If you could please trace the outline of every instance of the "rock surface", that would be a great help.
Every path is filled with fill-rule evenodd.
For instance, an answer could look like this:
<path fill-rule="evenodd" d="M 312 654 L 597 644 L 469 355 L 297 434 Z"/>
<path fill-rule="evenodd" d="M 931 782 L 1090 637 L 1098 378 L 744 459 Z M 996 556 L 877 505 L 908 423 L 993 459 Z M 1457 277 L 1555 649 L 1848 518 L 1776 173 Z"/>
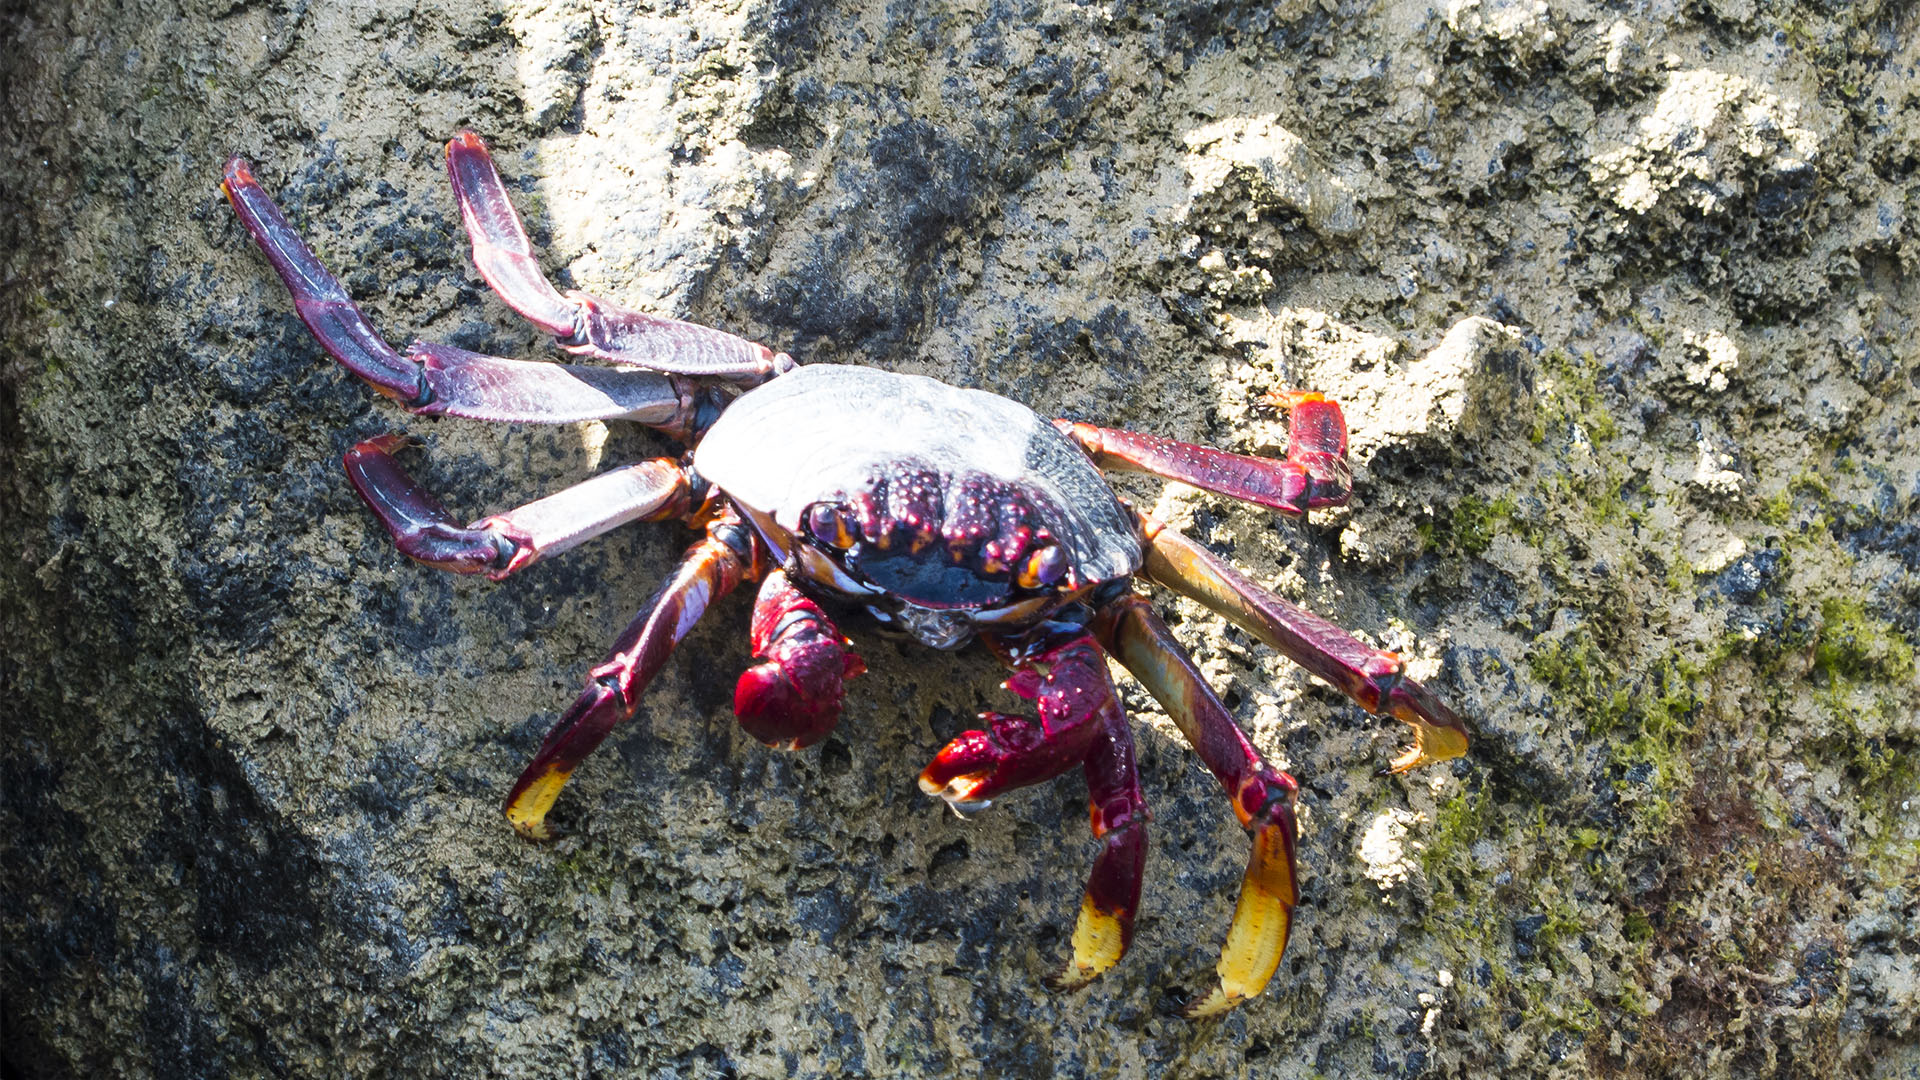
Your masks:
<path fill-rule="evenodd" d="M 0 2 L 0 476 L 14 552 L 0 581 L 3 1058 L 7 1076 L 1920 1076 L 1920 345 L 1920 14 L 1899 4 L 1105 3 L 512 0 L 132 0 L 114 5 Z M 1375 775 L 1402 737 L 1193 606 L 1162 604 L 1258 744 L 1302 778 L 1303 908 L 1270 992 L 1208 1026 L 1169 1015 L 1208 976 L 1247 843 L 1168 721 L 1131 688 L 1154 823 L 1146 904 L 1132 956 L 1085 992 L 1049 997 L 1091 846 L 1073 777 L 960 821 L 914 789 L 919 766 L 979 709 L 1008 706 L 989 660 L 870 642 L 839 733 L 813 752 L 774 754 L 736 730 L 727 701 L 745 654 L 745 596 L 721 605 L 561 800 L 557 844 L 522 843 L 500 821 L 498 801 L 582 677 L 687 540 L 670 528 L 633 527 L 499 585 L 442 576 L 398 558 L 345 484 L 336 460 L 355 439 L 398 427 L 423 438 L 422 479 L 476 517 L 662 446 L 625 426 L 543 429 L 415 420 L 376 400 L 319 353 L 215 189 L 223 159 L 241 151 L 385 332 L 528 356 L 547 347 L 476 282 L 441 173 L 439 145 L 461 125 L 487 133 L 554 273 L 565 283 L 747 334 L 804 359 L 873 364 L 1006 392 L 1042 410 L 1265 453 L 1285 445 L 1264 394 L 1298 384 L 1352 398 L 1359 498 L 1301 527 L 1180 488 L 1122 484 L 1272 586 L 1401 651 L 1474 725 L 1466 759 L 1397 779 Z"/>

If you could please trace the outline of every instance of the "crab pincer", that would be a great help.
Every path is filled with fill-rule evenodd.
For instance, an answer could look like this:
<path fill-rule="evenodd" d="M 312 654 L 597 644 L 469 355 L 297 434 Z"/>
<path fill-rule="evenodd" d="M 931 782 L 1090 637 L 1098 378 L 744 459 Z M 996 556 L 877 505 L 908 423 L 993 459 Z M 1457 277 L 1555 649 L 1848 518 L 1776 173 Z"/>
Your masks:
<path fill-rule="evenodd" d="M 765 660 L 742 673 L 736 684 L 734 710 L 740 726 L 762 742 L 778 749 L 801 749 L 815 744 L 837 725 L 844 696 L 844 680 L 865 672 L 865 665 L 819 604 L 792 585 L 785 571 L 775 570 L 764 579 L 755 605 L 750 632 L 754 655 Z"/>
<path fill-rule="evenodd" d="M 1106 672 L 1104 655 L 1091 637 L 1083 635 L 1044 651 L 1029 661 L 1022 661 L 1003 685 L 1009 691 L 1036 704 L 1036 717 L 989 712 L 980 715 L 988 729 L 967 731 L 950 741 L 920 774 L 919 787 L 963 813 L 986 808 L 1002 792 L 1050 779 L 1083 762 L 1089 745 L 1100 730 L 1102 713 L 1121 708 Z"/>

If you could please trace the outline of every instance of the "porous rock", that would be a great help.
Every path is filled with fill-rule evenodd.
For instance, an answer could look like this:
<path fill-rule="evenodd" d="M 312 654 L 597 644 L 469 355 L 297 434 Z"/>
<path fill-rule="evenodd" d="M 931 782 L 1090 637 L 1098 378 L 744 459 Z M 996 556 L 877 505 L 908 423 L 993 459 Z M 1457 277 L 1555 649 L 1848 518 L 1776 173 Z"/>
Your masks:
<path fill-rule="evenodd" d="M 1920 30 L 1911 4 L 1184 4 L 378 0 L 344 3 L 0 3 L 0 473 L 11 556 L 0 573 L 0 1071 L 9 1076 L 1911 1076 L 1914 1070 L 1920 534 L 1919 240 Z M 960 820 L 917 792 L 914 772 L 981 709 L 1010 707 L 990 660 L 867 638 L 842 727 L 816 750 L 777 754 L 737 731 L 728 690 L 747 657 L 745 596 L 724 600 L 563 796 L 551 845 L 515 838 L 497 807 L 525 758 L 688 539 L 669 527 L 634 526 L 494 586 L 401 560 L 340 476 L 338 454 L 376 431 L 414 433 L 422 482 L 475 517 L 668 447 L 627 427 L 522 428 L 411 419 L 323 357 L 215 188 L 224 158 L 240 151 L 385 333 L 522 356 L 553 353 L 473 276 L 438 154 L 462 125 L 485 134 L 556 280 L 748 335 L 801 357 L 923 373 L 1016 396 L 1041 411 L 1273 454 L 1287 443 L 1270 391 L 1298 386 L 1350 395 L 1361 471 L 1354 505 L 1297 524 L 1188 490 L 1167 497 L 1186 528 L 1265 583 L 1398 651 L 1474 730 L 1466 758 L 1400 778 L 1377 775 L 1404 739 L 1198 608 L 1157 600 L 1261 750 L 1300 776 L 1302 907 L 1272 989 L 1216 1024 L 1190 1025 L 1172 1007 L 1206 983 L 1244 865 L 1246 838 L 1166 717 L 1129 687 L 1153 818 L 1146 897 L 1132 956 L 1084 992 L 1049 996 L 1092 848 L 1075 776 Z M 1158 484 L 1123 481 L 1138 506 L 1162 501 Z"/>

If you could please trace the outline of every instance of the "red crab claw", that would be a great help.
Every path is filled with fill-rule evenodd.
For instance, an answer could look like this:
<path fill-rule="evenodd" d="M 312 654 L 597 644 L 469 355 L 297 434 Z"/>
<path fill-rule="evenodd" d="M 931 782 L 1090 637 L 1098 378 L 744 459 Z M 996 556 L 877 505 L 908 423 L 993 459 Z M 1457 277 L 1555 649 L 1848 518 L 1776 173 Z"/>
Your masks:
<path fill-rule="evenodd" d="M 1140 895 L 1147 847 L 1146 832 L 1149 813 L 1140 789 L 1133 744 L 1126 717 L 1108 674 L 1105 653 L 1087 632 L 1074 627 L 1034 642 L 1012 645 L 988 641 L 1016 669 L 1005 685 L 1012 692 L 1035 703 L 1038 719 L 995 713 L 982 714 L 991 730 L 965 732 L 946 746 L 919 777 L 920 786 L 960 812 L 982 809 L 1001 792 L 1050 779 L 1076 764 L 1083 764 L 1087 782 L 1090 824 L 1102 847 L 1088 876 L 1066 964 L 1046 982 L 1055 991 L 1079 989 L 1115 965 L 1129 948 Z"/>
<path fill-rule="evenodd" d="M 734 709 L 741 726 L 758 740 L 779 749 L 796 749 L 814 745 L 838 723 L 844 696 L 844 680 L 865 672 L 865 665 L 820 607 L 791 584 L 784 572 L 775 571 L 766 578 L 756 600 L 751 630 L 754 655 L 765 660 L 742 673 L 736 686 Z"/>
<path fill-rule="evenodd" d="M 1039 719 L 988 711 L 979 716 L 989 729 L 966 731 L 951 741 L 920 774 L 919 785 L 924 792 L 944 798 L 958 813 L 984 809 L 994 797 L 1005 791 L 1050 779 L 1087 759 L 1088 747 L 1101 724 L 1094 722 L 1114 697 L 1102 650 L 1084 634 L 1046 652 L 1015 670 L 1003 685 L 1014 694 L 1034 702 Z M 1050 670 L 1043 675 L 1034 665 L 1046 665 Z"/>

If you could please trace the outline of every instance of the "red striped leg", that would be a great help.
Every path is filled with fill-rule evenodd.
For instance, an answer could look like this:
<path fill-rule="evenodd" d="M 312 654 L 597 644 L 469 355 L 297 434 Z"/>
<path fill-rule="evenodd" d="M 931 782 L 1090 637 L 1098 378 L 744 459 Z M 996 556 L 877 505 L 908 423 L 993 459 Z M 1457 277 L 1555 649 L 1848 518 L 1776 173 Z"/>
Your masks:
<path fill-rule="evenodd" d="M 754 656 L 765 660 L 744 672 L 737 681 L 734 709 L 741 726 L 757 739 L 779 749 L 797 749 L 812 745 L 832 730 L 839 720 L 844 694 L 844 679 L 863 673 L 867 668 L 823 610 L 810 598 L 793 586 L 783 570 L 774 570 L 765 577 L 755 602 L 751 633 Z"/>
<path fill-rule="evenodd" d="M 1091 828 L 1103 845 L 1090 872 L 1071 941 L 1072 954 L 1062 969 L 1047 981 L 1057 992 L 1081 988 L 1119 962 L 1131 944 L 1145 866 L 1148 813 L 1140 787 L 1133 741 L 1124 713 L 1115 699 L 1112 708 L 1099 712 L 1100 730 L 1092 741 L 1085 763 Z"/>
<path fill-rule="evenodd" d="M 722 331 L 626 309 L 581 291 L 558 292 L 541 271 L 526 234 L 483 141 L 472 131 L 461 131 L 447 146 L 447 170 L 472 246 L 476 268 L 504 302 L 576 354 L 677 375 L 720 379 L 751 386 L 793 367 L 791 357 Z"/>
<path fill-rule="evenodd" d="M 410 478 L 392 455 L 408 443 L 403 436 L 389 434 L 360 442 L 342 458 L 351 484 L 390 532 L 397 548 L 407 556 L 435 568 L 463 574 L 484 574 L 497 581 L 543 558 L 562 552 L 632 520 L 677 520 L 687 512 L 689 497 L 686 473 L 673 459 L 654 459 L 613 470 L 516 509 L 460 527 L 438 500 Z"/>
<path fill-rule="evenodd" d="M 222 186 L 241 221 L 288 288 L 297 312 L 321 345 L 346 368 L 415 413 L 509 422 L 569 423 L 586 420 L 627 419 L 670 430 L 686 429 L 696 404 L 665 375 L 492 357 L 433 342 L 415 342 L 401 355 L 372 328 L 340 283 L 319 261 L 259 185 L 246 162 L 236 157 L 228 162 Z"/>
<path fill-rule="evenodd" d="M 1058 428 L 1081 445 L 1101 468 L 1146 472 L 1292 515 L 1303 515 L 1307 510 L 1345 504 L 1351 493 L 1351 468 L 1347 460 L 1347 432 L 1339 405 L 1317 393 L 1296 392 L 1282 399 L 1291 405 L 1289 451 L 1285 460 L 1245 456 L 1156 436 L 1063 420 L 1054 421 Z"/>
<path fill-rule="evenodd" d="M 1188 656 L 1143 598 L 1129 593 L 1102 610 L 1094 626 L 1102 641 L 1157 699 L 1228 793 L 1236 816 L 1253 834 L 1252 849 L 1237 906 L 1217 968 L 1218 982 L 1209 994 L 1188 1004 L 1184 1014 L 1191 1019 L 1216 1015 L 1261 992 L 1272 977 L 1285 950 L 1297 894 L 1295 879 L 1296 822 L 1292 803 L 1298 786 L 1290 776 L 1269 766 L 1243 734 Z"/>
<path fill-rule="evenodd" d="M 1390 764 L 1395 773 L 1464 754 L 1468 738 L 1463 723 L 1440 699 L 1419 683 L 1404 677 L 1405 663 L 1394 653 L 1369 647 L 1334 624 L 1265 590 L 1179 532 L 1150 521 L 1143 524 L 1149 540 L 1143 571 L 1149 579 L 1197 601 L 1240 626 L 1316 676 L 1334 686 L 1370 712 L 1390 714 L 1414 728 L 1414 745 Z"/>
<path fill-rule="evenodd" d="M 530 838 L 545 839 L 552 835 L 544 819 L 572 772 L 600 744 L 612 728 L 635 713 L 642 692 L 712 602 L 727 593 L 754 569 L 752 539 L 736 520 L 728 516 L 709 526 L 708 536 L 691 546 L 675 571 L 649 604 L 621 635 L 608 659 L 590 671 L 586 688 L 551 731 L 511 791 L 503 811 L 516 830 Z"/>

